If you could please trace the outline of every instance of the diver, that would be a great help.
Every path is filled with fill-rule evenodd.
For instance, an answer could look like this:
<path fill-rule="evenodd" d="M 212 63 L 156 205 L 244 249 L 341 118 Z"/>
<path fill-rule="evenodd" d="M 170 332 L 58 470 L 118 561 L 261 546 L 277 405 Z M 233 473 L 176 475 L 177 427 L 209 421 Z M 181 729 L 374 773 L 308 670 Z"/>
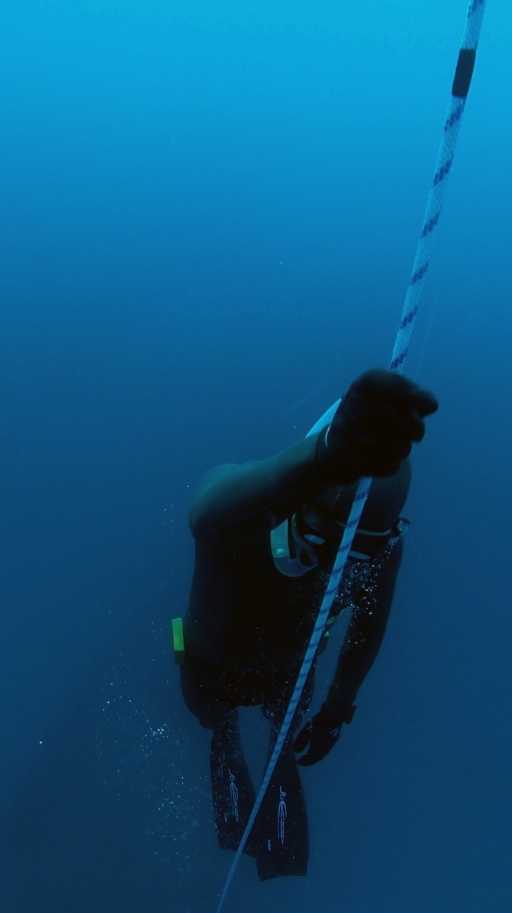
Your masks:
<path fill-rule="evenodd" d="M 258 705 L 269 722 L 269 753 L 273 747 L 295 683 L 352 502 L 358 479 L 373 476 L 370 492 L 331 612 L 330 625 L 344 609 L 352 613 L 333 681 L 321 708 L 309 723 L 304 720 L 312 699 L 316 661 L 327 639 L 320 646 L 284 748 L 244 852 L 254 857 L 261 881 L 281 875 L 306 875 L 309 855 L 308 821 L 298 765 L 314 765 L 330 752 L 353 717 L 360 688 L 379 651 L 386 628 L 403 549 L 404 519 L 400 516 L 411 484 L 410 450 L 425 435 L 425 418 L 438 410 L 436 397 L 402 376 L 382 369 L 365 372 L 351 385 L 328 427 L 265 460 L 213 468 L 205 477 L 191 506 L 190 525 L 195 541 L 195 564 L 184 630 L 185 653 L 181 671 L 184 701 L 203 727 L 212 731 L 210 762 L 214 816 L 219 846 L 236 851 L 255 799 L 255 791 L 241 745 L 237 708 Z"/>

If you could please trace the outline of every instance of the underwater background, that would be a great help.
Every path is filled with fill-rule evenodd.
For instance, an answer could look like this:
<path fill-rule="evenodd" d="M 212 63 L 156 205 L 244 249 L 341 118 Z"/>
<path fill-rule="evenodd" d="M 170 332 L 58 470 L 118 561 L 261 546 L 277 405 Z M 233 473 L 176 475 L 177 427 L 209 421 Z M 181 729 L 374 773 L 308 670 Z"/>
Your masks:
<path fill-rule="evenodd" d="M 2 702 L 0 892 L 2 913 L 209 913 L 215 909 L 231 858 L 216 847 L 209 796 L 208 735 L 184 709 L 168 641 L 169 620 L 185 608 L 194 553 L 186 519 L 193 490 L 203 472 L 216 463 L 265 457 L 294 443 L 362 370 L 388 364 L 440 136 L 467 8 L 464 0 L 360 0 L 356 3 L 218 2 L 35 0 L 5 9 L 2 18 L 1 278 Z M 225 910 L 352 913 L 505 913 L 511 909 L 510 764 L 512 750 L 510 572 L 511 353 L 510 274 L 512 12 L 505 0 L 489 2 L 477 66 L 422 311 L 407 373 L 437 394 L 441 405 L 414 457 L 414 481 L 406 512 L 412 523 L 386 641 L 360 694 L 356 719 L 330 756 L 303 776 L 310 811 L 312 850 L 309 878 L 258 883 L 251 860 L 242 859 Z M 256 770 L 262 773 L 264 724 L 255 712 L 243 711 L 244 738 Z M 334 648 L 319 679 L 325 689 Z"/>

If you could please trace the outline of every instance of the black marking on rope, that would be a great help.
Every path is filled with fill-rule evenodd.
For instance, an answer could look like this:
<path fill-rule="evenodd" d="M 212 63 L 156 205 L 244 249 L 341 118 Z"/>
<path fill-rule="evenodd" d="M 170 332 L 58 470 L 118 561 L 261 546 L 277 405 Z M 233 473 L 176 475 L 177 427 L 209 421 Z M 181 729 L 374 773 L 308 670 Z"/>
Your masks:
<path fill-rule="evenodd" d="M 464 99 L 457 108 L 451 115 L 447 120 L 445 126 L 445 132 L 447 132 L 453 128 L 458 121 L 462 118 L 465 108 L 465 101 Z"/>
<path fill-rule="evenodd" d="M 395 370 L 400 367 L 400 366 L 405 360 L 407 356 L 409 350 L 407 349 L 391 362 L 390 370 Z"/>
<path fill-rule="evenodd" d="M 430 219 L 425 225 L 423 229 L 422 235 L 423 239 L 433 232 L 437 225 L 441 215 L 440 211 Z"/>
<path fill-rule="evenodd" d="M 417 315 L 419 310 L 419 306 L 415 306 L 409 313 L 405 315 L 400 324 L 400 329 L 402 330 L 404 329 L 413 322 Z"/>
<path fill-rule="evenodd" d="M 484 4 L 485 0 L 474 0 L 474 1 L 471 5 L 469 11 L 469 15 L 471 15 L 475 14 L 478 9 Z"/>
<path fill-rule="evenodd" d="M 452 93 L 453 97 L 465 99 L 469 93 L 476 60 L 476 49 L 462 49 L 460 52 L 457 66 L 452 88 Z"/>
<path fill-rule="evenodd" d="M 414 285 L 418 283 L 424 277 L 427 272 L 429 268 L 429 262 L 425 263 L 411 278 L 410 285 Z"/>
<path fill-rule="evenodd" d="M 453 163 L 453 155 L 439 170 L 436 174 L 434 178 L 433 185 L 436 186 L 448 177 Z"/>

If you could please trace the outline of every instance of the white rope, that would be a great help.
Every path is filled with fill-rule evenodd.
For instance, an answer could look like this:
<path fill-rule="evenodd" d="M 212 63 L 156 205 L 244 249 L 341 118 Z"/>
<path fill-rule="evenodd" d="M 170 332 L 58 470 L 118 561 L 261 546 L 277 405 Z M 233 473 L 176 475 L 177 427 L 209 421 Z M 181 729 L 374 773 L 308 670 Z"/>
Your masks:
<path fill-rule="evenodd" d="M 413 269 L 391 358 L 390 369 L 402 373 L 408 353 L 411 337 L 419 310 L 431 257 L 433 238 L 438 227 L 447 183 L 452 167 L 466 102 L 470 87 L 487 0 L 472 0 L 468 12 L 465 32 L 453 85 L 448 116 L 444 128 L 443 137 L 414 261 Z M 363 477 L 359 483 L 332 572 L 326 588 L 317 618 L 291 698 L 253 808 L 231 866 L 215 913 L 221 913 L 238 864 L 257 817 L 288 734 L 319 644 L 323 636 L 330 614 L 333 601 L 337 593 L 347 559 L 368 495 L 372 479 Z M 337 409 L 336 402 L 311 430 L 310 434 L 325 426 Z"/>

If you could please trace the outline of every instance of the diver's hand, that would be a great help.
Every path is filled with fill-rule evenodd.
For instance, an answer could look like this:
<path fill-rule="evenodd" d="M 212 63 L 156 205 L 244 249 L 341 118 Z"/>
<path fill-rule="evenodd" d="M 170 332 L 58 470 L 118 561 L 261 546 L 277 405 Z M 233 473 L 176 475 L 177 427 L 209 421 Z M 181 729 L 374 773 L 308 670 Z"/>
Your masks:
<path fill-rule="evenodd" d="M 304 766 L 310 766 L 325 758 L 338 741 L 343 723 L 350 723 L 356 708 L 352 705 L 344 715 L 344 719 L 340 719 L 340 715 L 333 716 L 328 711 L 324 706 L 301 731 L 294 743 L 294 751 L 302 756 L 296 759 L 298 764 Z"/>
<path fill-rule="evenodd" d="M 410 452 L 412 443 L 421 441 L 425 433 L 424 418 L 438 410 L 438 402 L 432 394 L 401 375 L 385 370 L 370 370 L 357 379 L 351 386 L 340 404 L 327 433 L 320 436 L 317 453 L 320 466 L 329 481 L 340 484 L 350 484 L 362 476 L 381 477 L 393 475 Z"/>

